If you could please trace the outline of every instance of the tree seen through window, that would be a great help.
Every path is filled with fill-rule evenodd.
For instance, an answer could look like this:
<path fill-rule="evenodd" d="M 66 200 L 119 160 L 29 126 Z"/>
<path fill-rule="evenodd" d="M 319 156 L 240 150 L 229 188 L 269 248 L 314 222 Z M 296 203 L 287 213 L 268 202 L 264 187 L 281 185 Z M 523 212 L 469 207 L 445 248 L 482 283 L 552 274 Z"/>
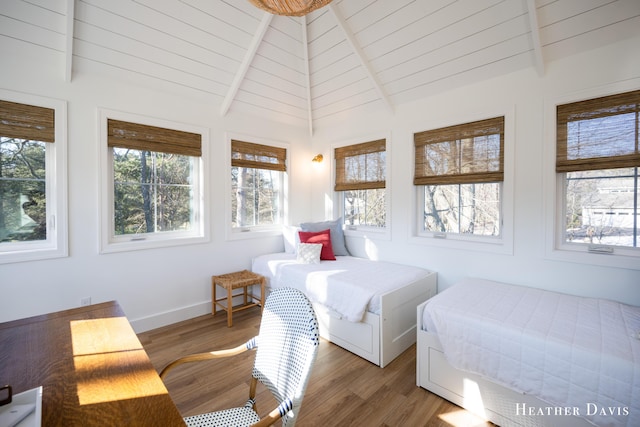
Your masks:
<path fill-rule="evenodd" d="M 46 192 L 45 187 L 46 143 L 16 138 L 0 137 L 0 242 L 33 241 L 47 240 L 46 220 Z"/>

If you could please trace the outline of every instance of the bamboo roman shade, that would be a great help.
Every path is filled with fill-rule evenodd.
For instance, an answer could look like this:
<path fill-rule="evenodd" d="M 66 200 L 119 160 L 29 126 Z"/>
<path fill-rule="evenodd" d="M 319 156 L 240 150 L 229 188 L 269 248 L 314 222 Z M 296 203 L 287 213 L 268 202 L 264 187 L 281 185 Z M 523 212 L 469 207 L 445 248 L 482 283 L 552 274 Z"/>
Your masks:
<path fill-rule="evenodd" d="M 286 172 L 286 149 L 282 148 L 247 142 L 232 140 L 231 145 L 232 154 L 231 157 L 231 163 L 233 167 L 241 167 L 279 171 Z"/>
<path fill-rule="evenodd" d="M 53 143 L 55 140 L 55 110 L 48 108 L 6 101 L 0 100 L 0 136 L 11 138 L 15 138 Z"/>
<path fill-rule="evenodd" d="M 632 167 L 640 167 L 639 129 L 640 125 L 640 90 L 557 106 L 557 134 L 556 171 L 560 173 L 578 171 Z"/>
<path fill-rule="evenodd" d="M 336 165 L 335 178 L 335 191 L 378 189 L 386 188 L 386 139 L 372 141 L 343 147 L 335 148 L 334 155 Z"/>
<path fill-rule="evenodd" d="M 176 130 L 157 127 L 116 120 L 108 119 L 108 146 L 146 151 L 161 152 L 165 153 L 199 157 L 201 154 L 201 135 L 199 134 Z"/>
<path fill-rule="evenodd" d="M 504 117 L 499 117 L 479 121 L 421 132 L 414 134 L 415 160 L 414 185 L 441 185 L 498 182 L 503 181 L 504 175 Z"/>

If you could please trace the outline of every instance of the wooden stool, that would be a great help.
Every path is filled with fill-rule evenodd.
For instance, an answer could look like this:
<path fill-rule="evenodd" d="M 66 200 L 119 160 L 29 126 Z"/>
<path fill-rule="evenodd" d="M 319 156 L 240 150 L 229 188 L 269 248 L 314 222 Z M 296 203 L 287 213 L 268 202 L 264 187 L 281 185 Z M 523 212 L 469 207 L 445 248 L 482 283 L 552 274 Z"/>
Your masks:
<path fill-rule="evenodd" d="M 263 310 L 264 304 L 266 279 L 262 276 L 246 270 L 230 273 L 211 277 L 212 293 L 212 315 L 216 315 L 218 305 L 227 312 L 227 319 L 228 327 L 232 327 L 232 313 L 259 305 Z M 244 305 L 233 309 L 232 298 L 233 298 L 232 291 L 237 288 L 244 288 Z M 252 293 L 248 293 L 248 287 L 257 284 L 261 286 L 261 294 L 259 299 Z M 220 286 L 226 289 L 227 293 L 226 297 L 216 299 L 216 285 Z M 218 302 L 226 299 L 226 306 Z"/>

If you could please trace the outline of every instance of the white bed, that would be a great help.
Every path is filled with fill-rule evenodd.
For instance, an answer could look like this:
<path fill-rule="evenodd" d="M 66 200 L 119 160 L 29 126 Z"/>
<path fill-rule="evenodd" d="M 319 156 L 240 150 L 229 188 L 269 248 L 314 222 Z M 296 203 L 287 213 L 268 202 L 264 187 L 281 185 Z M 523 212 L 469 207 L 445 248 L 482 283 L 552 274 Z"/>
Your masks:
<path fill-rule="evenodd" d="M 465 279 L 417 307 L 417 384 L 501 426 L 591 426 L 632 427 L 640 425 L 640 308 L 607 300 L 581 297 L 478 279 Z"/>
<path fill-rule="evenodd" d="M 416 327 L 415 310 L 418 304 L 437 293 L 437 274 L 421 268 L 380 261 L 375 261 L 349 256 L 336 256 L 336 261 L 322 261 L 318 264 L 304 264 L 296 261 L 296 255 L 282 252 L 255 257 L 252 263 L 252 271 L 266 277 L 268 288 L 287 286 L 302 290 L 313 303 L 320 325 L 321 336 L 382 368 L 416 342 Z"/>

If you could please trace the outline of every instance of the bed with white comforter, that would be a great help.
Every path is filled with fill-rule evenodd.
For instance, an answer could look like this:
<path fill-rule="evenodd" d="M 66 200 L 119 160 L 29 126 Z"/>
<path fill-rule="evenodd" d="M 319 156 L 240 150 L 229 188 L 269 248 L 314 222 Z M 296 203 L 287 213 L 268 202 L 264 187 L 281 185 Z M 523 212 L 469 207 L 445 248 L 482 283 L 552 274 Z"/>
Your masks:
<path fill-rule="evenodd" d="M 498 404 L 502 409 L 485 405 L 479 409 L 488 418 L 501 425 L 579 425 L 583 422 L 599 426 L 627 427 L 640 426 L 640 308 L 608 300 L 581 297 L 478 279 L 465 279 L 418 307 L 418 337 L 417 378 L 418 384 L 462 405 L 470 400 L 463 387 L 457 387 L 452 379 L 454 373 L 464 376 L 471 374 L 477 386 L 468 388 L 480 393 L 480 399 L 497 402 L 496 395 L 502 387 L 516 393 Z M 484 379 L 501 387 L 488 386 L 491 390 L 483 398 Z M 451 374 L 439 377 L 436 370 L 442 373 L 444 369 L 451 369 Z"/>
<path fill-rule="evenodd" d="M 435 295 L 437 290 L 436 273 L 422 268 L 383 261 L 376 261 L 350 256 L 336 256 L 336 261 L 322 261 L 317 264 L 306 264 L 297 261 L 296 254 L 282 252 L 259 256 L 252 260 L 252 271 L 266 277 L 268 287 L 294 287 L 304 292 L 314 305 L 321 325 L 321 336 L 382 367 L 386 365 L 416 341 L 416 328 L 415 309 L 419 303 Z"/>

